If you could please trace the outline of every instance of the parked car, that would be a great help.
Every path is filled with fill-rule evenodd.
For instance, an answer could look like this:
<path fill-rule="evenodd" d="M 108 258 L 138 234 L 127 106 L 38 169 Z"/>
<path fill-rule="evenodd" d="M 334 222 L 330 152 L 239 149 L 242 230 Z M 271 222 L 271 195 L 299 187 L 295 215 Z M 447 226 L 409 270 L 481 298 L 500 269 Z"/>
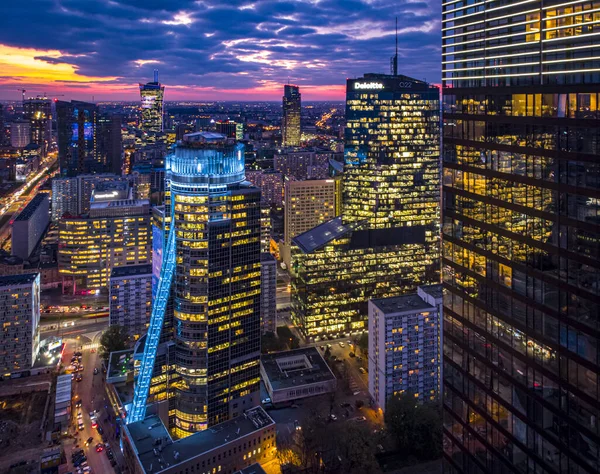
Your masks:
<path fill-rule="evenodd" d="M 359 371 L 361 374 L 365 374 L 366 372 L 366 371 L 362 366 L 361 368 L 360 366 Z"/>
<path fill-rule="evenodd" d="M 335 414 L 331 414 L 329 418 L 330 418 L 331 421 L 337 421 L 337 416 Z"/>

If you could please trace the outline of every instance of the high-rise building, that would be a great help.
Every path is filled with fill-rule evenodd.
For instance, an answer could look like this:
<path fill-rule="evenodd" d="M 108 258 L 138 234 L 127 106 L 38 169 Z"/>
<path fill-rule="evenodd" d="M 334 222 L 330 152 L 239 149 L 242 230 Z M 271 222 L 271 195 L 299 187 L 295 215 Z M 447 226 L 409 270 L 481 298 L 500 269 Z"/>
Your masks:
<path fill-rule="evenodd" d="M 79 286 L 89 289 L 106 289 L 111 272 L 116 267 L 151 263 L 152 254 L 150 205 L 148 201 L 119 200 L 92 204 L 89 215 L 78 217 L 65 217 L 59 220 L 58 251 L 57 255 L 59 271 L 63 278 L 63 286 L 72 285 L 73 292 Z"/>
<path fill-rule="evenodd" d="M 124 327 L 131 336 L 137 340 L 146 333 L 150 320 L 152 301 L 152 264 L 138 265 L 119 267 L 114 268 L 110 276 L 109 289 L 109 326 L 118 325 Z"/>
<path fill-rule="evenodd" d="M 40 241 L 48 226 L 50 221 L 49 210 L 49 195 L 46 193 L 39 193 L 34 197 L 20 214 L 15 219 L 12 225 L 11 236 L 11 253 L 25 260 L 29 258 L 35 248 Z"/>
<path fill-rule="evenodd" d="M 165 310 L 172 294 L 175 330 L 170 335 L 175 347 L 175 370 L 178 380 L 166 389 L 170 398 L 168 426 L 175 437 L 182 438 L 235 417 L 257 404 L 259 393 L 260 324 L 260 191 L 244 179 L 244 147 L 223 135 L 209 132 L 187 134 L 166 160 L 168 190 L 164 221 L 169 223 L 161 260 L 162 266 L 140 368 L 135 387 L 134 403 L 129 412 L 128 422 L 136 422 L 144 418 L 164 321 Z"/>
<path fill-rule="evenodd" d="M 10 138 L 11 146 L 15 148 L 24 148 L 30 143 L 31 137 L 31 125 L 29 121 L 22 120 L 18 120 L 10 123 Z"/>
<path fill-rule="evenodd" d="M 443 101 L 444 113 L 443 186 L 444 219 L 442 224 L 444 288 L 444 452 L 447 473 L 495 472 L 594 473 L 600 472 L 600 397 L 598 348 L 600 344 L 599 219 L 600 201 L 596 193 L 600 175 L 599 105 L 600 71 L 599 3 L 572 1 L 510 1 L 497 3 L 444 2 L 443 7 Z"/>
<path fill-rule="evenodd" d="M 286 84 L 284 87 L 284 92 L 282 105 L 283 109 L 282 124 L 282 142 L 283 146 L 300 146 L 301 130 L 301 95 L 298 86 Z"/>
<path fill-rule="evenodd" d="M 78 207 L 78 182 L 77 178 L 52 178 L 52 198 L 51 213 L 53 222 L 57 222 L 63 215 L 67 214 L 71 216 L 76 216 L 79 214 Z"/>
<path fill-rule="evenodd" d="M 230 120 L 225 121 L 217 121 L 215 124 L 215 128 L 217 133 L 221 133 L 229 138 L 237 139 L 237 122 Z"/>
<path fill-rule="evenodd" d="M 261 256 L 261 328 L 263 334 L 268 332 L 275 333 L 277 325 L 276 290 L 277 290 L 277 262 L 273 256 L 267 252 L 263 252 Z"/>
<path fill-rule="evenodd" d="M 274 169 L 283 174 L 285 178 L 298 180 L 315 179 L 324 179 L 329 177 L 329 160 L 334 154 L 330 152 L 318 152 L 306 150 L 286 150 L 274 154 Z"/>
<path fill-rule="evenodd" d="M 95 139 L 94 128 L 96 120 L 97 108 L 95 104 L 78 101 L 56 101 L 58 156 L 61 176 L 66 177 L 76 176 L 83 173 L 99 172 L 99 167 L 96 162 L 94 152 Z"/>
<path fill-rule="evenodd" d="M 49 146 L 52 140 L 51 129 L 52 131 L 52 123 L 51 100 L 45 97 L 28 98 L 23 103 L 24 115 L 30 124 L 30 138 L 29 143 L 34 143 L 40 146 L 40 151 L 43 157 L 46 155 Z"/>
<path fill-rule="evenodd" d="M 261 197 L 262 201 L 270 206 L 281 208 L 283 203 L 283 176 L 281 173 L 271 170 L 248 170 L 245 175 L 249 181 L 261 190 Z"/>
<path fill-rule="evenodd" d="M 439 282 L 440 253 L 439 224 L 439 193 L 440 173 L 439 150 L 439 88 L 409 77 L 367 74 L 363 78 L 347 80 L 345 168 L 342 180 L 342 218 L 336 218 L 293 238 L 297 249 L 292 248 L 292 315 L 307 337 L 366 330 L 368 299 L 401 295 L 413 291 L 420 285 Z"/>
<path fill-rule="evenodd" d="M 3 340 L 0 346 L 0 374 L 4 377 L 30 370 L 35 362 L 39 352 L 40 338 L 39 324 L 40 320 L 40 273 L 30 273 L 26 274 L 0 277 L 0 324 L 3 329 Z"/>
<path fill-rule="evenodd" d="M 435 400 L 439 396 L 441 376 L 441 353 L 442 284 L 419 286 L 417 292 L 400 296 L 381 299 L 369 300 L 369 342 L 368 346 L 369 370 L 369 392 L 377 407 L 385 412 L 387 402 L 392 396 L 406 394 L 421 402 Z"/>
<path fill-rule="evenodd" d="M 95 161 L 102 167 L 103 171 L 113 173 L 117 175 L 122 175 L 122 144 L 121 121 L 121 116 L 117 115 L 110 115 L 112 116 L 98 114 L 96 117 L 95 129 L 96 135 L 96 140 L 94 148 Z"/>
<path fill-rule="evenodd" d="M 139 84 L 141 100 L 141 129 L 150 132 L 163 132 L 163 100 L 165 87 L 158 82 L 158 71 L 154 70 L 154 81 L 144 84 Z"/>

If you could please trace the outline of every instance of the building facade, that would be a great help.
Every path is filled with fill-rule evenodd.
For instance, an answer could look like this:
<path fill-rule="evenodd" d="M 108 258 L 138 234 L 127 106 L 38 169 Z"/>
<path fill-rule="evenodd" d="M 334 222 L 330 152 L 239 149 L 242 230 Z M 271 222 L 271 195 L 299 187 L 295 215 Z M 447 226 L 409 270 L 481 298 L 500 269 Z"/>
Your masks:
<path fill-rule="evenodd" d="M 262 201 L 270 206 L 281 208 L 283 204 L 284 187 L 284 181 L 282 173 L 272 170 L 248 170 L 246 173 L 246 178 L 253 184 L 261 190 L 261 197 Z"/>
<path fill-rule="evenodd" d="M 28 98 L 23 103 L 24 115 L 30 124 L 30 136 L 29 143 L 34 143 L 40 146 L 40 151 L 42 156 L 46 156 L 48 148 L 52 141 L 52 123 L 51 100 L 45 97 Z"/>
<path fill-rule="evenodd" d="M 261 302 L 260 306 L 261 318 L 261 329 L 263 334 L 268 332 L 275 333 L 277 326 L 277 308 L 276 301 L 277 279 L 277 262 L 273 256 L 266 251 L 261 254 Z"/>
<path fill-rule="evenodd" d="M 0 277 L 0 324 L 2 324 L 2 344 L 0 344 L 0 377 L 9 378 L 14 374 L 22 373 L 32 368 L 38 355 L 40 342 L 39 322 L 40 318 L 40 278 L 38 272 L 29 274 L 6 276 Z"/>
<path fill-rule="evenodd" d="M 598 344 L 600 247 L 599 206 L 597 192 L 600 152 L 598 132 L 600 79 L 599 3 L 574 1 L 510 2 L 473 4 L 450 2 L 443 4 L 443 103 L 444 109 L 443 192 L 444 214 L 443 226 L 444 320 L 444 445 L 446 470 L 453 473 L 496 472 L 594 473 L 600 471 L 600 398 Z"/>
<path fill-rule="evenodd" d="M 363 331 L 367 329 L 368 299 L 395 296 L 414 291 L 418 285 L 440 282 L 439 196 L 440 173 L 439 162 L 439 88 L 405 76 L 366 74 L 363 78 L 347 80 L 345 166 L 342 182 L 342 216 L 292 238 L 296 248 L 291 250 L 292 286 L 292 315 L 307 337 Z"/>
<path fill-rule="evenodd" d="M 141 101 L 141 113 L 140 128 L 145 131 L 158 133 L 163 131 L 163 100 L 165 87 L 158 82 L 158 71 L 154 70 L 154 81 L 144 84 L 139 84 Z"/>
<path fill-rule="evenodd" d="M 38 193 L 30 202 L 20 214 L 16 217 L 12 226 L 11 237 L 11 253 L 21 258 L 27 260 L 37 245 L 40 241 L 50 222 L 49 209 L 49 195 L 46 193 Z"/>
<path fill-rule="evenodd" d="M 124 327 L 133 339 L 137 340 L 146 333 L 150 320 L 152 301 L 152 264 L 117 267 L 111 271 L 109 286 L 109 326 L 118 325 Z"/>
<path fill-rule="evenodd" d="M 274 169 L 282 174 L 286 178 L 293 180 L 320 179 L 325 179 L 329 177 L 329 160 L 334 154 L 330 152 L 319 152 L 307 150 L 284 150 L 274 154 Z"/>
<path fill-rule="evenodd" d="M 14 121 L 10 123 L 10 138 L 11 146 L 15 148 L 24 148 L 30 143 L 31 137 L 31 125 L 29 121 L 21 120 L 19 121 Z"/>
<path fill-rule="evenodd" d="M 283 109 L 282 124 L 282 146 L 300 146 L 301 130 L 301 94 L 297 85 L 289 85 L 284 85 L 284 94 L 282 104 Z"/>
<path fill-rule="evenodd" d="M 56 101 L 58 157 L 61 177 L 72 177 L 80 174 L 93 172 L 97 170 L 94 152 L 95 137 L 94 128 L 97 112 L 97 105 L 79 101 Z"/>
<path fill-rule="evenodd" d="M 168 425 L 174 437 L 182 438 L 230 419 L 258 403 L 259 390 L 260 327 L 260 191 L 244 179 L 243 145 L 216 133 L 199 132 L 186 135 L 167 159 L 168 200 L 165 206 L 165 218 L 170 224 L 162 253 L 161 270 L 141 367 L 136 382 L 134 402 L 128 421 L 134 422 L 144 418 L 156 353 L 163 328 L 165 310 L 172 294 L 174 308 L 173 323 L 178 329 L 172 333 L 176 356 L 176 372 L 181 379 L 171 387 L 174 399 Z"/>
<path fill-rule="evenodd" d="M 368 347 L 369 367 L 369 392 L 376 406 L 385 412 L 387 401 L 394 395 L 408 394 L 421 402 L 436 400 L 440 393 L 441 373 L 441 355 L 442 285 L 419 286 L 416 293 L 382 299 L 369 300 L 369 343 Z"/>
<path fill-rule="evenodd" d="M 101 167 L 104 172 L 113 173 L 116 175 L 122 175 L 122 149 L 121 116 L 117 115 L 112 115 L 98 114 L 96 117 L 95 129 L 96 127 L 96 141 L 94 149 L 95 160 Z"/>

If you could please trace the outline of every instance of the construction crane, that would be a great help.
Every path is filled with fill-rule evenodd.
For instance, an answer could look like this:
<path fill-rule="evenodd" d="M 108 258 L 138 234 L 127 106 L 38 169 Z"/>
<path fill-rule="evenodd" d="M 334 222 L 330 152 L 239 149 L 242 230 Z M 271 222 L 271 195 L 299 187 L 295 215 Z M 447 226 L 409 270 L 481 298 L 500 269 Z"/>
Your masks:
<path fill-rule="evenodd" d="M 17 89 L 18 92 L 19 90 L 22 94 L 22 101 L 24 104 L 25 96 L 26 89 Z"/>

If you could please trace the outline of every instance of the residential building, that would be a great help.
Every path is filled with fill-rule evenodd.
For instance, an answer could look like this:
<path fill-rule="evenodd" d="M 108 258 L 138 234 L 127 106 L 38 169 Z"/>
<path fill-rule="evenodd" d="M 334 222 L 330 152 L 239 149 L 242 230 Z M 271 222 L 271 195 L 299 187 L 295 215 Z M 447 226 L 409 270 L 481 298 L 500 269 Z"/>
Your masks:
<path fill-rule="evenodd" d="M 139 84 L 141 101 L 141 113 L 140 128 L 148 132 L 163 132 L 163 100 L 165 87 L 158 82 L 158 71 L 154 70 L 154 81 L 144 84 Z"/>
<path fill-rule="evenodd" d="M 46 193 L 39 193 L 34 197 L 20 214 L 15 219 L 12 225 L 11 238 L 11 250 L 12 254 L 26 260 L 29 258 L 33 251 L 40 241 L 48 226 L 50 221 L 49 210 L 49 195 Z"/>
<path fill-rule="evenodd" d="M 109 326 L 117 325 L 125 328 L 132 338 L 136 340 L 145 334 L 149 325 L 152 303 L 152 264 L 117 267 L 112 270 L 109 285 Z"/>
<path fill-rule="evenodd" d="M 598 284 L 600 228 L 598 219 L 600 204 L 596 191 L 599 178 L 600 142 L 598 134 L 600 79 L 600 48 L 598 3 L 573 1 L 547 2 L 542 1 L 468 4 L 447 2 L 442 8 L 443 99 L 444 115 L 443 162 L 443 220 L 442 225 L 444 289 L 444 458 L 447 473 L 496 472 L 596 473 L 600 471 L 600 370 L 597 349 L 600 343 L 600 288 Z"/>
<path fill-rule="evenodd" d="M 284 193 L 283 188 L 283 177 L 282 173 L 271 170 L 249 170 L 245 172 L 247 180 L 253 184 L 261 190 L 261 197 L 262 201 L 270 206 L 281 208 L 283 203 L 283 197 Z"/>
<path fill-rule="evenodd" d="M 178 328 L 165 335 L 173 342 L 177 382 L 168 382 L 166 389 L 169 406 L 168 418 L 164 421 L 175 438 L 183 438 L 236 417 L 259 403 L 260 313 L 260 210 L 260 191 L 244 179 L 244 146 L 220 134 L 209 132 L 198 132 L 185 135 L 183 140 L 176 145 L 166 164 L 168 189 L 163 222 L 168 224 L 161 254 L 161 268 L 142 360 L 135 386 L 135 397 L 128 418 L 129 424 L 144 420 L 150 387 L 156 374 L 155 363 L 162 333 L 169 330 L 164 326 L 169 300 L 173 302 L 173 326 Z"/>
<path fill-rule="evenodd" d="M 52 178 L 52 221 L 57 222 L 66 214 L 71 216 L 75 216 L 79 214 L 78 183 L 77 178 Z"/>
<path fill-rule="evenodd" d="M 38 273 L 30 273 L 28 274 L 5 276 L 0 277 L 0 323 L 3 329 L 2 342 L 0 346 L 0 376 L 5 379 L 18 374 L 22 374 L 32 368 L 38 355 L 40 342 L 40 278 Z"/>
<path fill-rule="evenodd" d="M 334 154 L 330 152 L 303 150 L 297 150 L 289 149 L 274 154 L 274 169 L 283 174 L 285 178 L 292 180 L 321 179 L 325 179 L 329 177 L 329 161 Z"/>
<path fill-rule="evenodd" d="M 275 333 L 277 326 L 277 308 L 276 301 L 277 279 L 277 262 L 273 256 L 267 252 L 261 252 L 261 301 L 260 305 L 261 319 L 261 327 L 263 335 L 268 332 Z"/>
<path fill-rule="evenodd" d="M 282 123 L 282 146 L 300 146 L 301 130 L 301 94 L 298 86 L 287 84 L 284 87 L 284 93 L 282 105 L 283 110 Z"/>
<path fill-rule="evenodd" d="M 440 394 L 441 376 L 441 329 L 443 296 L 441 284 L 417 287 L 417 292 L 389 298 L 369 300 L 368 364 L 369 370 L 369 392 L 376 406 L 385 412 L 387 402 L 392 396 L 406 394 L 421 402 L 435 401 Z"/>
<path fill-rule="evenodd" d="M 369 299 L 397 296 L 415 291 L 418 285 L 440 282 L 439 193 L 440 176 L 439 89 L 425 82 L 403 76 L 367 74 L 362 78 L 347 80 L 345 165 L 342 180 L 342 215 L 300 235 L 292 238 L 291 265 L 293 274 L 291 315 L 307 338 L 327 335 L 340 335 L 367 330 Z"/>

